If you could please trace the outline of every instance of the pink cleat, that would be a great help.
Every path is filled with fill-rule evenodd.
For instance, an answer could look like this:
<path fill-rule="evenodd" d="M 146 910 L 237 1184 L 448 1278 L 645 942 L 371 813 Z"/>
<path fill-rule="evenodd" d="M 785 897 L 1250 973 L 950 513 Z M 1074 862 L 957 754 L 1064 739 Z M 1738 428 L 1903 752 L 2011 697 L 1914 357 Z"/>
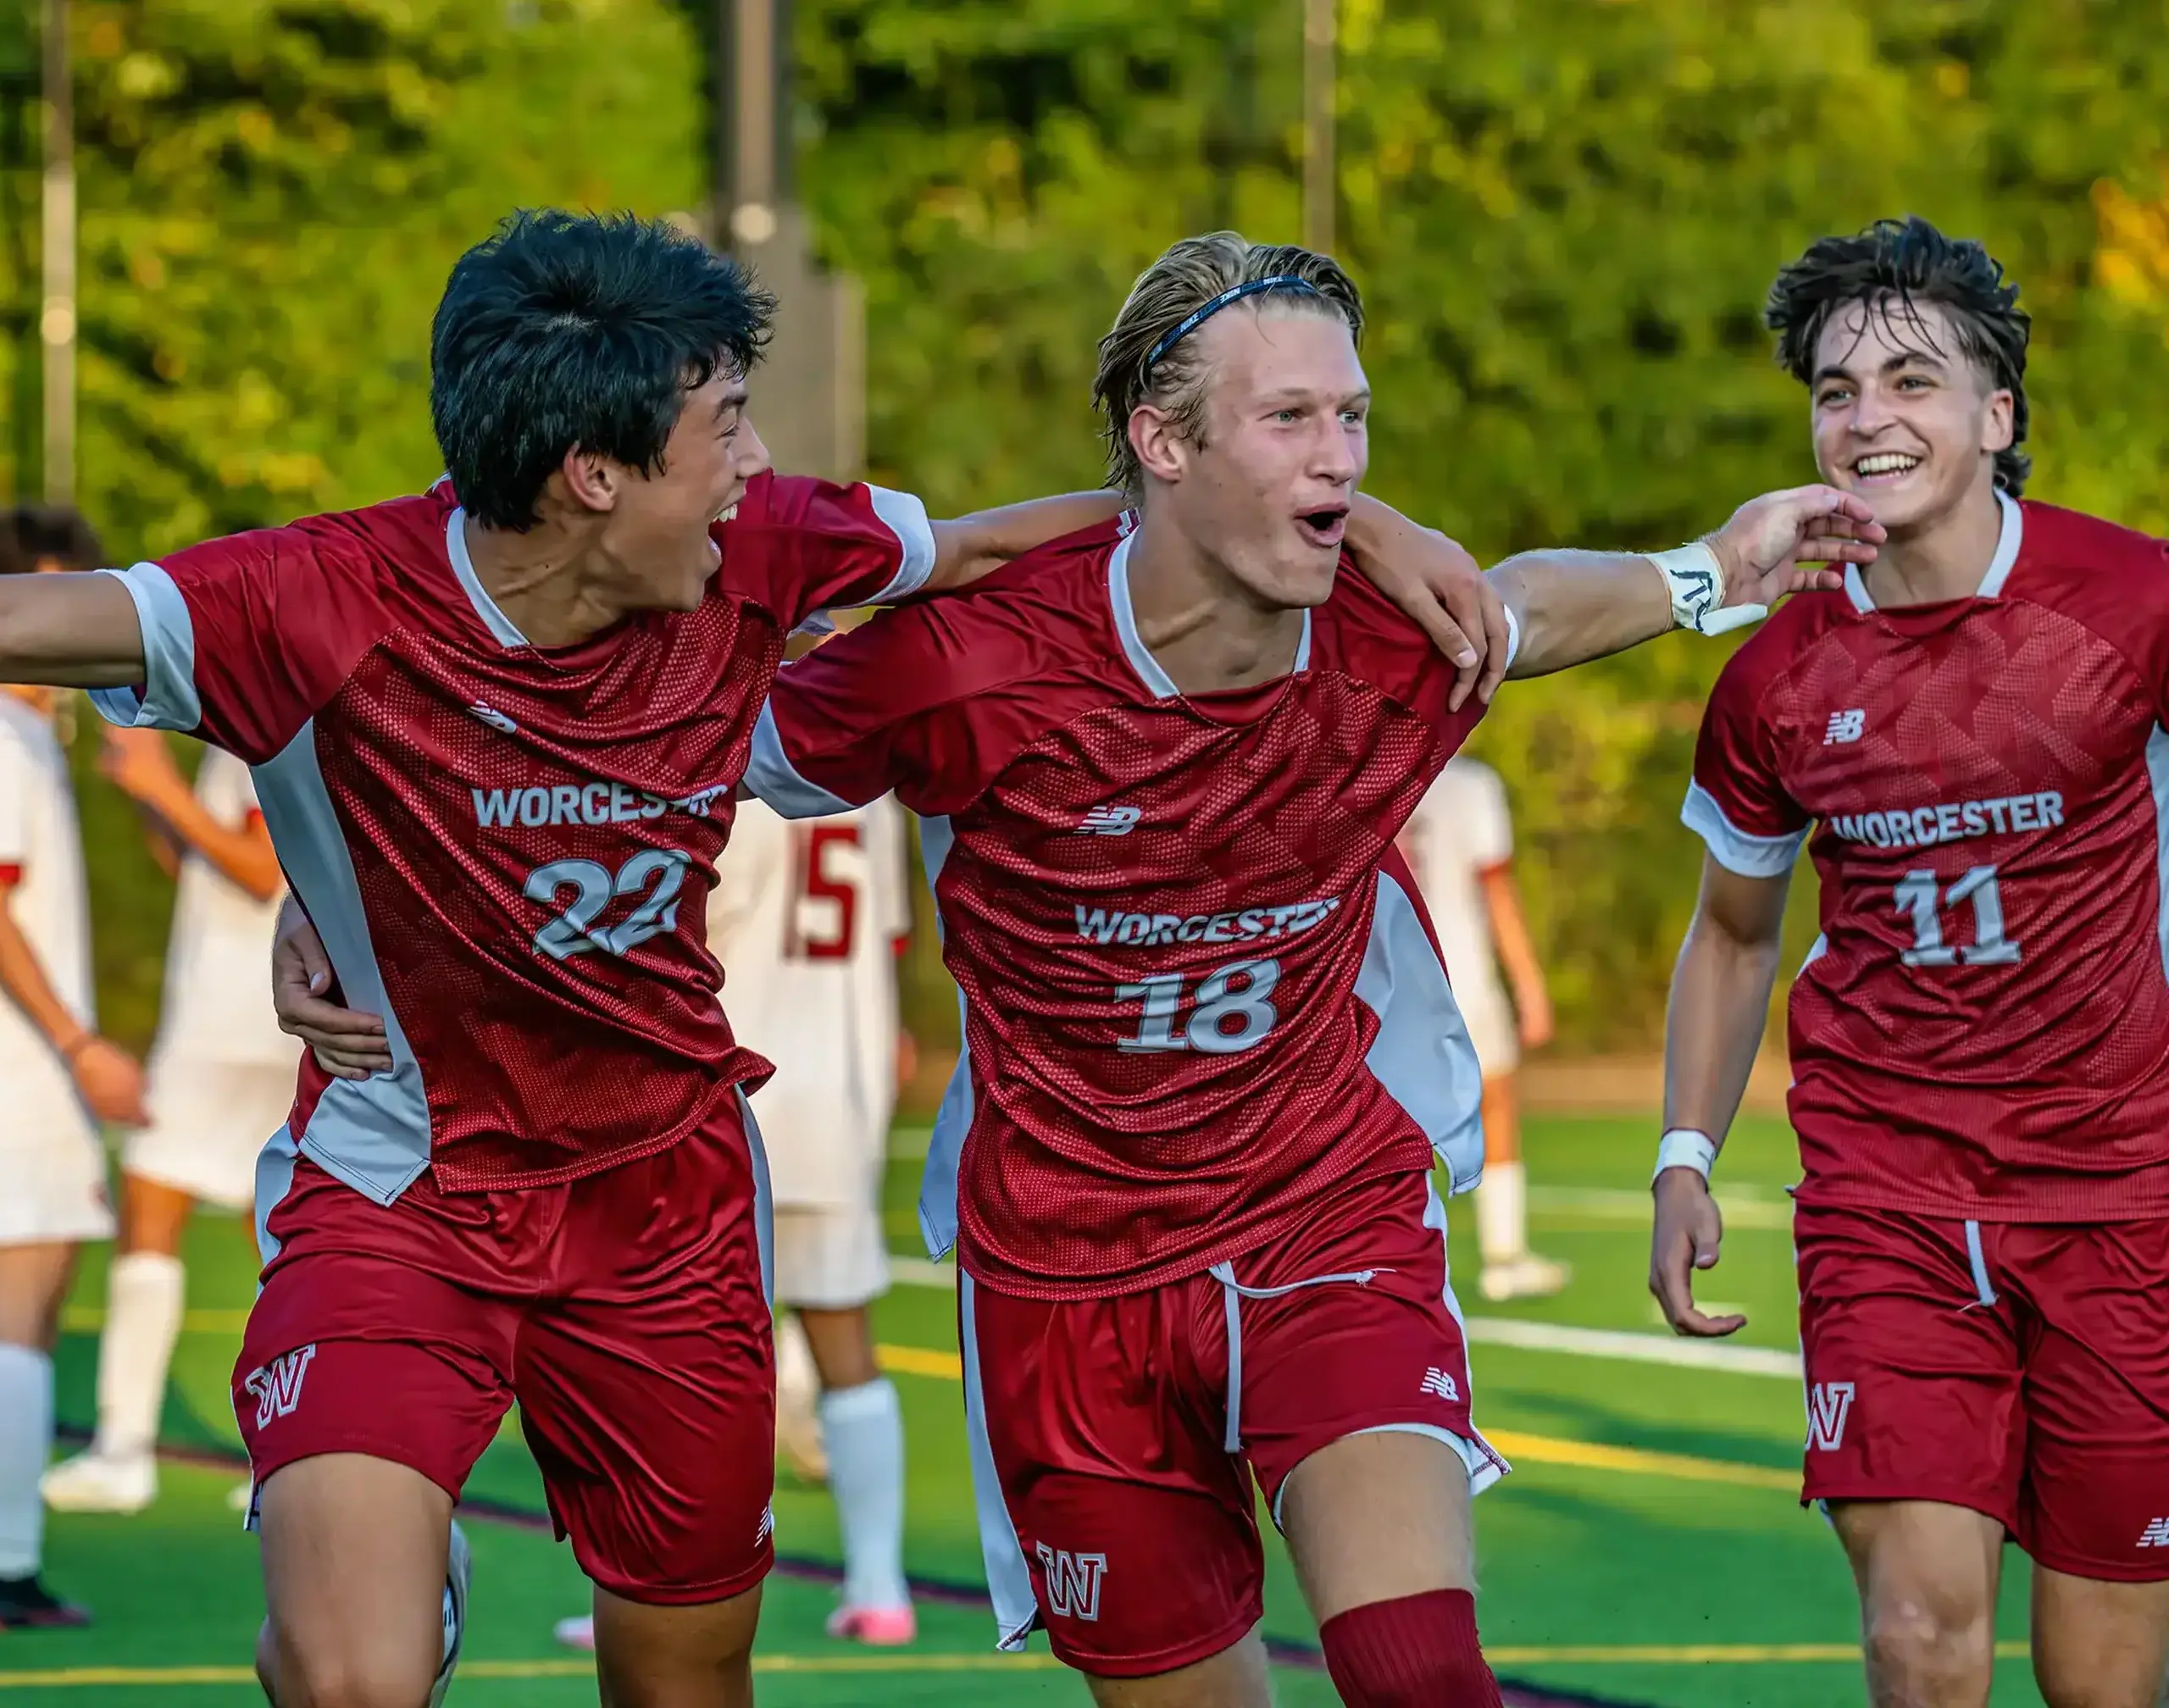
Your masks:
<path fill-rule="evenodd" d="M 908 1605 L 899 1607 L 839 1607 L 827 1617 L 826 1630 L 830 1637 L 881 1647 L 902 1646 L 914 1642 L 917 1634 L 915 1610 Z"/>

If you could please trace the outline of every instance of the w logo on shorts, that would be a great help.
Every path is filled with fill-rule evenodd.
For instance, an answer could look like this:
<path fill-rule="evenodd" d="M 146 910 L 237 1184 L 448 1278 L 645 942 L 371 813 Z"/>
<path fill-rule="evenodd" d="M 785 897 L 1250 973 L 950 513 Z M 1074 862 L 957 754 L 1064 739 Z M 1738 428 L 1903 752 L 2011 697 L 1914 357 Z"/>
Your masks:
<path fill-rule="evenodd" d="M 1807 1446 L 1810 1450 L 1835 1450 L 1840 1447 L 1850 1409 L 1855 1397 L 1856 1387 L 1850 1381 L 1812 1384 L 1809 1395 L 1809 1432 Z"/>
<path fill-rule="evenodd" d="M 258 1399 L 257 1427 L 263 1429 L 275 1417 L 291 1414 L 298 1405 L 308 1367 L 317 1350 L 313 1343 L 283 1355 L 251 1373 L 245 1380 L 245 1389 Z"/>
<path fill-rule="evenodd" d="M 1098 1619 L 1101 1589 L 1107 1559 L 1103 1553 L 1079 1554 L 1051 1548 L 1042 1541 L 1036 1544 L 1036 1552 L 1044 1569 L 1049 1614 L 1095 1622 Z"/>

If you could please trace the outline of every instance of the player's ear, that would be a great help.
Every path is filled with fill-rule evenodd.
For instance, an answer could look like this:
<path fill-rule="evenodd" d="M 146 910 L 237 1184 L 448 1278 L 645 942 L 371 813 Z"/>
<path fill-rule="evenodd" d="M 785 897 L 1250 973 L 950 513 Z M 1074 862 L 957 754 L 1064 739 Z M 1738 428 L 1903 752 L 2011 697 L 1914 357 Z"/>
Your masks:
<path fill-rule="evenodd" d="M 2010 448 L 2015 440 L 2015 399 L 2010 389 L 1999 388 L 1989 393 L 1984 422 L 1982 450 L 1993 453 Z"/>
<path fill-rule="evenodd" d="M 616 507 L 622 484 L 622 469 L 604 455 L 575 445 L 566 451 L 558 472 L 563 483 L 567 497 L 577 509 L 605 513 Z"/>
<path fill-rule="evenodd" d="M 1180 436 L 1168 413 L 1152 405 L 1140 403 L 1132 412 L 1128 424 L 1129 441 L 1144 471 L 1165 482 L 1179 481 L 1184 469 Z"/>

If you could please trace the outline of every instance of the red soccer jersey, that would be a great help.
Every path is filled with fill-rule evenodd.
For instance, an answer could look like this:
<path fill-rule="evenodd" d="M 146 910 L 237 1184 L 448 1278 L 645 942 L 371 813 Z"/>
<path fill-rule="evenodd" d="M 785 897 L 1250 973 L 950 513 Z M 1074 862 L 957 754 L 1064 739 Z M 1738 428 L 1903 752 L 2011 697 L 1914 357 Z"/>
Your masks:
<path fill-rule="evenodd" d="M 2165 912 L 2163 812 L 2169 812 L 2169 560 L 2162 543 L 2066 510 L 2005 500 L 2001 546 L 1977 597 L 1886 611 L 1874 608 L 1856 571 L 1844 591 L 1789 601 L 1728 663 L 1707 708 L 1684 817 L 1728 869 L 1756 877 L 1785 873 L 1811 826 L 1823 934 L 1792 989 L 1790 1108 L 1805 1165 L 1800 1201 L 2007 1221 L 2082 1221 L 2169 1214 L 2169 912 Z"/>
<path fill-rule="evenodd" d="M 142 621 L 146 687 L 98 696 L 108 717 L 196 733 L 248 761 L 283 868 L 326 943 L 348 1003 L 385 1016 L 396 1071 L 361 1082 L 329 1080 L 305 1060 L 293 1136 L 327 1170 L 387 1203 L 430 1165 L 447 1190 L 530 1186 L 576 1177 L 660 1149 L 700 1126 L 739 1082 L 764 1077 L 768 1063 L 735 1045 L 718 1001 L 721 973 L 704 947 L 706 901 L 754 724 L 788 631 L 818 607 L 901 596 L 925 580 L 935 546 L 923 507 L 900 494 L 762 476 L 717 535 L 722 566 L 695 611 L 642 613 L 577 646 L 543 650 L 529 645 L 476 580 L 450 489 L 204 544 L 123 573 Z"/>
<path fill-rule="evenodd" d="M 1200 1271 L 1293 1228 L 1330 1191 L 1394 1171 L 1427 1168 L 1435 1139 L 1464 1180 L 1479 1166 L 1478 1075 L 1395 834 L 1482 711 L 1445 707 L 1454 674 L 1416 629 L 1352 574 L 1309 618 L 1294 674 L 1252 690 L 1184 697 L 1138 639 L 1129 607 L 1127 535 L 1112 522 L 1031 553 L 961 598 L 884 614 L 782 672 L 757 737 L 749 783 L 784 811 L 829 810 L 894 790 L 922 816 L 949 965 L 963 994 L 965 1054 L 937 1128 L 922 1212 L 932 1246 L 946 1247 L 961 1200 L 962 1262 L 1002 1290 L 1051 1298 L 1118 1294 Z"/>

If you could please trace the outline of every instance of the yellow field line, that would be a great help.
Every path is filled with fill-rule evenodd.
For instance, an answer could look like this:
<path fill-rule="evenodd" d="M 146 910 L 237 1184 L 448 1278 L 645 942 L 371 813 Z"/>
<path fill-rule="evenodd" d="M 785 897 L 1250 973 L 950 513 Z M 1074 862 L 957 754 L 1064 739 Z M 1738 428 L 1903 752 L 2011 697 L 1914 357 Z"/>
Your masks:
<path fill-rule="evenodd" d="M 181 1323 L 184 1333 L 240 1334 L 245 1328 L 248 1314 L 246 1309 L 216 1310 L 206 1309 L 186 1311 Z M 102 1306 L 73 1303 L 64 1309 L 61 1328 L 68 1333 L 92 1334 L 102 1331 L 107 1314 Z"/>
<path fill-rule="evenodd" d="M 961 1382 L 963 1368 L 960 1355 L 935 1349 L 882 1345 L 876 1348 L 876 1360 L 882 1369 L 900 1373 Z"/>
<path fill-rule="evenodd" d="M 1486 1649 L 1487 1658 L 1498 1666 L 1595 1664 L 1672 1666 L 1860 1663 L 1860 1650 L 1849 1643 L 1778 1644 L 1503 1645 Z M 875 1655 L 756 1655 L 753 1669 L 759 1673 L 855 1674 L 987 1672 L 1057 1670 L 1062 1664 L 1044 1652 L 1012 1656 L 971 1653 Z M 252 1669 L 235 1665 L 162 1667 L 83 1667 L 0 1672 L 0 1689 L 249 1684 L 255 1681 Z M 592 1675 L 592 1661 L 566 1658 L 529 1661 L 472 1661 L 463 1664 L 459 1675 L 464 1678 L 509 1680 L 580 1678 Z M 1994 1646 L 1997 1659 L 2026 1659 L 2031 1651 L 2023 1642 L 2000 1642 Z"/>

